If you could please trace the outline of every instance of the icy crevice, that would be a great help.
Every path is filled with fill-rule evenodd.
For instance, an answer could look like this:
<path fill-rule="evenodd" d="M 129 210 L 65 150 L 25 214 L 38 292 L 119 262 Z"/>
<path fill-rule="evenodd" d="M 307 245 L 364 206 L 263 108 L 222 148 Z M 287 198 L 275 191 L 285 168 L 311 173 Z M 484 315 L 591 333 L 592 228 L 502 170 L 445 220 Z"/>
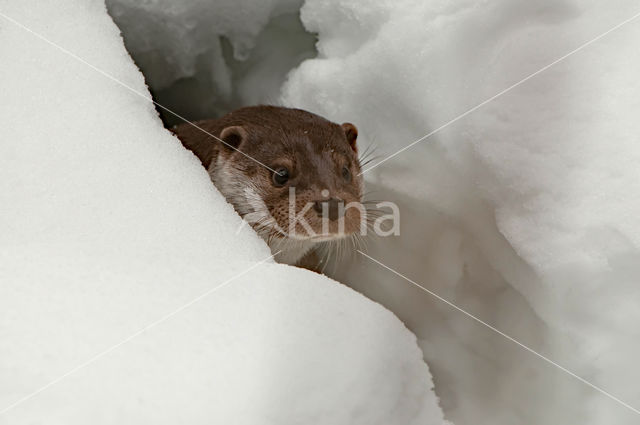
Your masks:
<path fill-rule="evenodd" d="M 109 12 L 121 30 L 127 49 L 143 73 L 156 101 L 186 118 L 192 120 L 216 117 L 244 105 L 279 102 L 280 89 L 289 71 L 306 59 L 316 56 L 315 35 L 304 30 L 299 17 L 300 0 L 254 2 L 250 1 L 228 1 L 179 3 L 161 0 L 145 2 L 122 0 L 108 0 L 107 4 Z M 174 116 L 162 110 L 161 115 L 166 124 L 171 125 L 181 121 Z"/>

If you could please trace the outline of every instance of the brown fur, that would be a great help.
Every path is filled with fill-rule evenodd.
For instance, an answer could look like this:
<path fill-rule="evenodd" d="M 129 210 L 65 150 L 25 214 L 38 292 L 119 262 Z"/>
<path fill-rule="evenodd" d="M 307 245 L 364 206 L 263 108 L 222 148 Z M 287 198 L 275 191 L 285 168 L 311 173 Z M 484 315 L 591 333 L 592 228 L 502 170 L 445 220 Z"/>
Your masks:
<path fill-rule="evenodd" d="M 238 109 L 221 118 L 194 122 L 200 129 L 188 123 L 177 126 L 173 130 L 185 147 L 192 151 L 200 160 L 209 173 L 213 182 L 242 217 L 256 209 L 248 204 L 246 198 L 241 192 L 249 188 L 257 193 L 264 203 L 270 215 L 281 228 L 288 229 L 289 187 L 296 187 L 296 211 L 301 211 L 308 202 L 325 202 L 329 198 L 338 199 L 345 203 L 361 201 L 362 183 L 356 145 L 357 129 L 353 124 L 347 123 L 340 125 L 304 110 L 262 105 Z M 253 225 L 272 249 L 287 245 L 287 236 Z M 346 210 L 345 233 L 350 234 L 360 229 L 360 211 Z M 280 188 L 273 183 L 273 172 L 255 161 L 276 170 L 280 167 L 286 167 L 290 172 L 290 180 Z M 322 221 L 313 209 L 304 216 L 314 231 L 320 233 Z M 331 234 L 339 238 L 336 221 L 330 220 L 328 228 Z M 299 222 L 295 230 L 303 235 L 307 232 Z M 349 170 L 350 179 L 343 178 L 343 166 Z M 301 257 L 309 251 L 300 252 Z M 212 137 L 203 130 L 217 137 Z"/>

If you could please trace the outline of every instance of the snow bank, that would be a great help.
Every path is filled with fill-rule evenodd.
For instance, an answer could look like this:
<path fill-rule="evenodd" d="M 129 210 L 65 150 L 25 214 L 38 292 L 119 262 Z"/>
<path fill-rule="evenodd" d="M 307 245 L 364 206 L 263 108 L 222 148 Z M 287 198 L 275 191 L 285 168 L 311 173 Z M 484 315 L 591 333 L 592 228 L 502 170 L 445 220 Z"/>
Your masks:
<path fill-rule="evenodd" d="M 640 255 L 638 113 L 638 22 L 629 23 L 366 174 L 373 198 L 397 201 L 402 211 L 401 237 L 370 240 L 368 253 L 632 405 L 640 407 L 638 355 Z M 0 329 L 13 345 L 2 345 L 0 396 L 9 403 L 269 255 L 252 232 L 232 233 L 240 222 L 209 184 L 194 160 L 161 129 L 151 106 L 0 20 L 0 53 L 16 65 L 0 67 L 6 123 L 1 146 L 0 190 L 3 228 L 1 273 L 16 283 L 2 288 L 2 323 L 25 323 Z M 108 0 L 109 11 L 125 33 L 125 41 L 161 102 L 192 118 L 217 115 L 236 106 L 277 99 L 359 127 L 362 148 L 373 143 L 382 159 L 640 11 L 632 1 L 560 0 L 529 1 L 307 0 L 301 10 L 305 29 L 318 35 L 317 58 L 303 62 L 280 87 L 288 70 L 315 54 L 312 36 L 301 28 L 296 12 L 302 1 L 229 2 L 225 0 L 184 2 Z M 268 264 L 252 270 L 209 297 L 12 411 L 26 421 L 30 403 L 45 403 L 30 413 L 55 411 L 61 420 L 99 410 L 107 399 L 121 410 L 104 412 L 139 421 L 140 417 L 177 422 L 171 412 L 202 418 L 251 415 L 246 406 L 273 413 L 273 423 L 311 422 L 312 406 L 327 406 L 316 414 L 355 412 L 358 402 L 381 423 L 395 423 L 380 413 L 401 400 L 404 413 L 425 405 L 436 423 L 442 422 L 430 393 L 411 397 L 399 396 L 401 376 L 414 375 L 408 394 L 431 386 L 427 372 L 417 361 L 409 333 L 382 310 L 321 277 Z M 335 276 L 391 309 L 418 335 L 446 415 L 458 424 L 637 423 L 633 412 L 357 255 L 334 269 Z M 14 8 L 13 13 L 142 92 L 146 91 L 99 6 L 38 6 L 39 15 Z M 346 368 L 351 335 L 360 335 L 359 350 Z M 88 408 L 60 407 L 80 393 Z M 257 285 L 256 273 L 271 274 L 268 285 Z M 331 398 L 319 390 L 329 381 Z M 93 28 L 109 28 L 109 38 Z"/>
<path fill-rule="evenodd" d="M 414 337 L 390 312 L 351 290 L 320 275 L 271 262 L 266 245 L 250 230 L 235 232 L 242 222 L 211 184 L 198 161 L 163 128 L 148 98 L 144 81 L 123 47 L 119 34 L 100 2 L 0 1 L 0 87 L 4 125 L 0 129 L 0 403 L 0 424 L 53 423 L 75 424 L 210 423 L 261 424 L 443 424 L 430 376 Z M 141 93 L 141 97 L 7 20 L 5 14 Z"/>
<path fill-rule="evenodd" d="M 638 79 L 640 22 L 633 21 L 366 174 L 377 199 L 392 199 L 403 205 L 402 237 L 372 242 L 370 255 L 406 274 L 639 409 L 640 318 L 640 211 L 639 84 Z M 308 0 L 301 10 L 304 27 L 319 34 L 318 58 L 306 61 L 292 73 L 283 90 L 283 103 L 309 109 L 333 119 L 347 119 L 359 125 L 362 144 L 375 144 L 382 159 L 639 12 L 636 1 L 624 0 L 609 2 L 560 0 L 536 1 L 377 1 Z M 336 275 L 398 313 L 422 340 L 446 414 L 457 423 L 552 423 L 637 423 L 638 415 L 435 300 L 359 258 Z"/>

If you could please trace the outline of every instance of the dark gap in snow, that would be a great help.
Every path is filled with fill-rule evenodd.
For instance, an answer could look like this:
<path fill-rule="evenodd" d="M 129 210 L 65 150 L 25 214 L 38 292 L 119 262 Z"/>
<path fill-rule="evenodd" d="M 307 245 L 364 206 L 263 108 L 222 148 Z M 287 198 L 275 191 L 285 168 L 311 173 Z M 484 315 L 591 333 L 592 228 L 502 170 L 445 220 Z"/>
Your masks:
<path fill-rule="evenodd" d="M 289 72 L 305 60 L 316 56 L 316 35 L 305 30 L 300 19 L 299 9 L 265 11 L 272 16 L 263 16 L 266 23 L 257 18 L 240 32 L 234 29 L 233 17 L 226 18 L 223 13 L 217 13 L 215 4 L 197 13 L 189 9 L 176 6 L 176 10 L 161 13 L 137 4 L 119 0 L 109 0 L 106 7 L 120 29 L 127 49 L 143 74 L 155 101 L 190 121 L 220 116 L 242 106 L 261 103 L 279 103 L 280 89 Z M 183 122 L 179 117 L 157 107 L 164 124 L 168 127 Z"/>

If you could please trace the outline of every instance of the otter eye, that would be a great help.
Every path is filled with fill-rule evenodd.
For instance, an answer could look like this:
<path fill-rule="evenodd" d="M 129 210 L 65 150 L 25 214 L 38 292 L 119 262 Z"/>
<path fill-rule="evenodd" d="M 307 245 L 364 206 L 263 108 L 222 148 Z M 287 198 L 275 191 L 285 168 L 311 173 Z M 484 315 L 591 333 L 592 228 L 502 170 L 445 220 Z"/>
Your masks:
<path fill-rule="evenodd" d="M 282 186 L 286 184 L 290 177 L 288 169 L 284 167 L 281 167 L 277 168 L 275 173 L 273 173 L 272 177 L 273 183 L 277 186 Z"/>
<path fill-rule="evenodd" d="M 345 181 L 349 182 L 351 179 L 351 174 L 350 170 L 346 167 L 343 167 L 342 170 L 342 176 Z"/>

